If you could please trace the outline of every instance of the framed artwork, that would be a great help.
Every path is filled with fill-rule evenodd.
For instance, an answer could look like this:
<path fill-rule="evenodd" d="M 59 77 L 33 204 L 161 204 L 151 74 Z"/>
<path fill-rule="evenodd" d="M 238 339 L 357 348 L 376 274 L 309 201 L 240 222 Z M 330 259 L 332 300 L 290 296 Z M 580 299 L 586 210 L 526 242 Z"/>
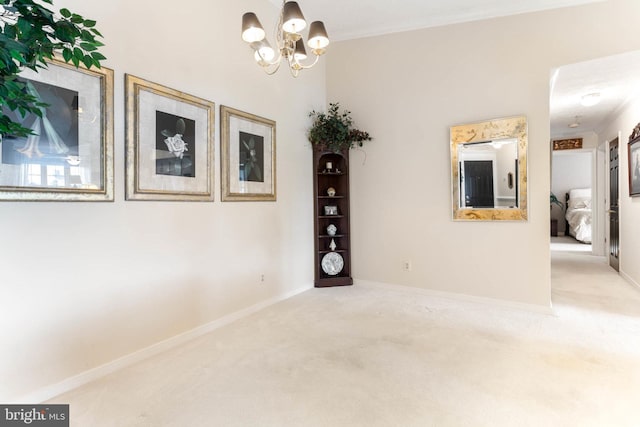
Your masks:
<path fill-rule="evenodd" d="M 215 103 L 127 74 L 125 78 L 126 94 L 126 200 L 213 201 L 214 118 L 215 110 Z"/>
<path fill-rule="evenodd" d="M 640 196 L 640 123 L 634 130 L 629 139 L 628 148 L 629 184 L 629 193 L 631 197 Z"/>
<path fill-rule="evenodd" d="M 583 138 L 573 138 L 571 139 L 553 140 L 553 150 L 555 151 L 559 150 L 576 149 L 581 149 L 583 145 Z"/>
<path fill-rule="evenodd" d="M 28 114 L 24 116 L 6 109 L 2 113 L 34 132 L 26 137 L 0 135 L 0 200 L 39 201 L 114 201 L 113 178 L 113 70 L 106 68 L 77 68 L 57 59 L 48 61 L 48 66 L 37 73 L 26 68 L 17 78 L 25 83 L 29 93 L 49 105 L 42 109 L 42 115 Z"/>
<path fill-rule="evenodd" d="M 222 201 L 276 201 L 276 188 L 275 133 L 276 125 L 275 121 L 260 117 L 225 106 L 221 106 L 222 136 L 221 140 L 222 162 Z"/>

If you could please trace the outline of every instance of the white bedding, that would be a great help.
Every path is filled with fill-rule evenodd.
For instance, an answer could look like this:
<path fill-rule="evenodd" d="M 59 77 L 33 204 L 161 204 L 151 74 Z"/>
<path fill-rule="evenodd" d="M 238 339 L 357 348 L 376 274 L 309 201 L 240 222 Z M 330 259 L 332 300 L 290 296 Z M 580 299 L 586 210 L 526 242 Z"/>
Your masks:
<path fill-rule="evenodd" d="M 569 225 L 569 233 L 578 240 L 587 243 L 591 243 L 592 239 L 592 222 L 591 199 L 591 189 L 574 189 L 569 192 L 569 199 L 565 217 Z"/>

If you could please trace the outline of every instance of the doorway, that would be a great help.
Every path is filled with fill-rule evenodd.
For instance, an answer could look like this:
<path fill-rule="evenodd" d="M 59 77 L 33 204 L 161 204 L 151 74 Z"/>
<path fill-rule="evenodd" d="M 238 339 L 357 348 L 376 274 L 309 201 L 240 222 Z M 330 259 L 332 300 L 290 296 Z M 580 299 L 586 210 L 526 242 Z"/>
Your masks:
<path fill-rule="evenodd" d="M 492 161 L 476 160 L 466 160 L 463 162 L 464 168 L 464 179 L 464 204 L 461 206 L 481 208 L 494 208 L 494 183 L 493 176 L 494 174 Z"/>
<path fill-rule="evenodd" d="M 618 204 L 619 196 L 619 143 L 618 138 L 609 142 L 609 204 L 610 204 L 608 212 L 609 216 L 609 263 L 612 268 L 619 272 L 619 256 L 620 252 L 619 241 L 619 208 Z"/>
<path fill-rule="evenodd" d="M 552 151 L 552 158 L 551 193 L 555 195 L 562 204 L 558 205 L 551 204 L 551 219 L 558 236 L 565 236 L 584 246 L 584 250 L 596 255 L 604 256 L 602 249 L 597 247 L 598 237 L 597 217 L 598 213 L 597 203 L 599 192 L 597 186 L 597 178 L 598 174 L 596 162 L 597 153 L 595 148 L 584 148 L 580 149 Z M 597 144 L 597 135 L 593 132 L 583 134 L 581 138 L 587 146 L 593 147 Z M 583 199 L 587 192 L 591 199 Z M 573 194 L 574 198 L 569 200 L 569 194 Z"/>

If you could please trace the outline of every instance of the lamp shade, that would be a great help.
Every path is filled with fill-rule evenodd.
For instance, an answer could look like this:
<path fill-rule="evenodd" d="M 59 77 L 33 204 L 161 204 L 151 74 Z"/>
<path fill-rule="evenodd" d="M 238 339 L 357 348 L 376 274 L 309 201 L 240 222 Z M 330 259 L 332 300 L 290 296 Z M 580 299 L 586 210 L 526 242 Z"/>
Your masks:
<path fill-rule="evenodd" d="M 249 12 L 243 15 L 242 20 L 242 38 L 245 42 L 250 43 L 261 41 L 265 38 L 265 32 L 255 13 Z"/>
<path fill-rule="evenodd" d="M 297 61 L 305 60 L 307 57 L 307 55 L 303 40 L 299 39 L 300 40 L 296 41 L 294 53 L 294 59 Z"/>
<path fill-rule="evenodd" d="M 313 21 L 310 26 L 308 45 L 313 49 L 322 49 L 328 46 L 330 42 L 323 22 L 319 21 Z"/>
<path fill-rule="evenodd" d="M 298 33 L 303 30 L 306 26 L 306 22 L 303 15 L 301 10 L 297 2 L 293 1 L 289 1 L 284 4 L 283 8 L 282 29 L 289 33 Z"/>
<path fill-rule="evenodd" d="M 262 40 L 262 41 L 254 43 L 250 46 L 255 49 L 254 57 L 256 61 L 260 64 L 271 64 L 275 57 L 275 52 L 266 39 Z"/>

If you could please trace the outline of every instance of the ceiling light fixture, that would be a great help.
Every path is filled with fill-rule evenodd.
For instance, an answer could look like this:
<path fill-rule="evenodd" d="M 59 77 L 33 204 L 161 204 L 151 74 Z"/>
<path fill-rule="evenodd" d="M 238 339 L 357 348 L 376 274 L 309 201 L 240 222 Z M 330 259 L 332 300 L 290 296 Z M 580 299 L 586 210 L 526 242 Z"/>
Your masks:
<path fill-rule="evenodd" d="M 587 107 L 593 106 L 599 103 L 600 101 L 601 96 L 599 92 L 593 92 L 595 93 L 591 93 L 583 95 L 581 99 L 581 105 Z"/>
<path fill-rule="evenodd" d="M 581 116 L 575 116 L 575 121 L 569 124 L 568 127 L 571 128 L 576 128 L 580 126 L 579 117 Z"/>
<path fill-rule="evenodd" d="M 300 32 L 306 28 L 307 24 L 298 3 L 294 1 L 283 1 L 283 6 L 279 18 L 275 33 L 277 52 L 269 43 L 265 37 L 265 31 L 254 12 L 245 13 L 242 18 L 242 39 L 250 45 L 254 52 L 254 58 L 267 74 L 271 75 L 278 71 L 282 62 L 286 61 L 293 76 L 297 77 L 301 70 L 313 67 L 318 61 L 320 56 L 324 54 L 329 43 L 329 39 L 323 21 L 313 21 L 309 28 L 308 41 L 307 43 L 315 56 L 315 60 L 309 64 L 302 63 L 307 57 L 305 46 Z"/>

